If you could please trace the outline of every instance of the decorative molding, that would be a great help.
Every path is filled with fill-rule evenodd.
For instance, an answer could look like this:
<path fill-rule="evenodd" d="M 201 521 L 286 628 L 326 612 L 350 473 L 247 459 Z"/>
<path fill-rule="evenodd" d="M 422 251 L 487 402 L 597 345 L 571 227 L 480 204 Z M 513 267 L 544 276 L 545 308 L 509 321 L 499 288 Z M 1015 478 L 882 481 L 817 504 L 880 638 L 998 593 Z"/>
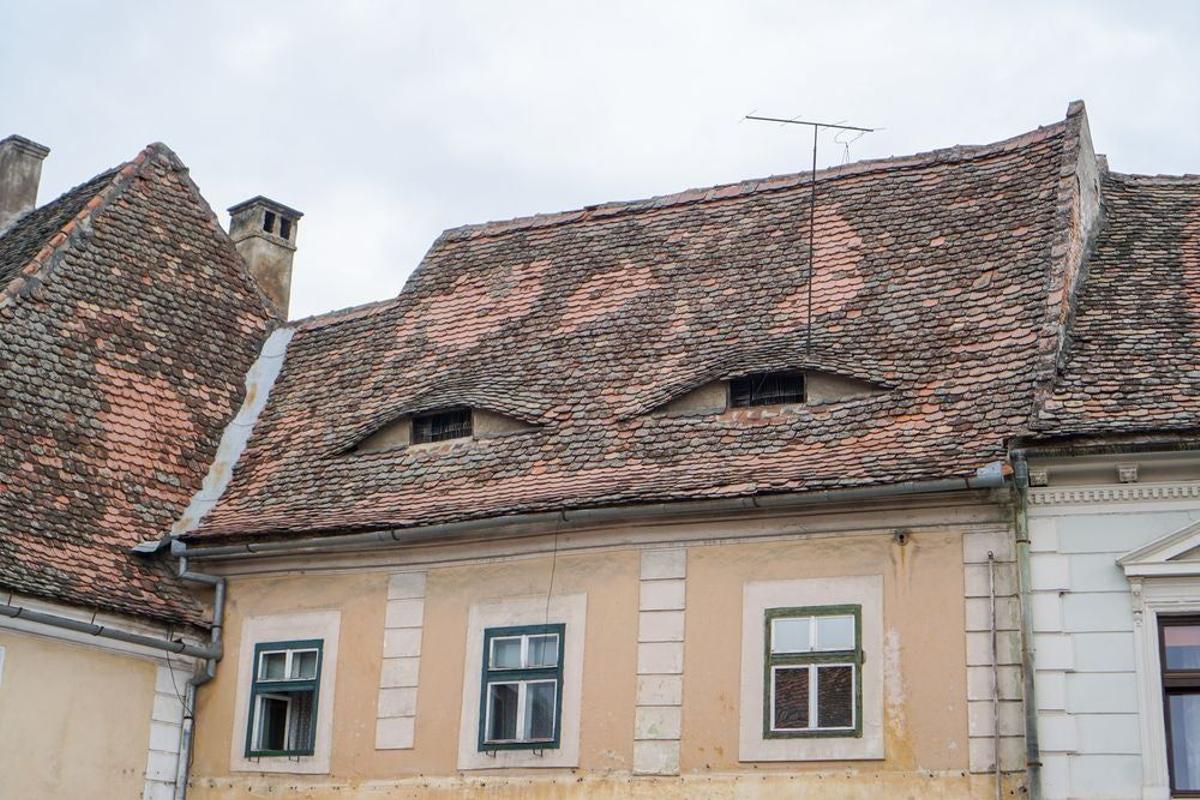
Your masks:
<path fill-rule="evenodd" d="M 682 548 L 644 550 L 641 556 L 637 675 L 634 741 L 634 773 L 642 775 L 678 775 L 682 716 L 683 661 L 686 599 L 686 572 L 687 550 Z"/>
<path fill-rule="evenodd" d="M 332 609 L 250 617 L 243 620 L 236 664 L 230 663 L 233 655 L 227 650 L 224 669 L 228 669 L 236 681 L 234 719 L 230 742 L 230 770 L 236 772 L 281 773 L 317 775 L 330 773 L 336 676 L 338 663 L 341 611 Z M 245 753 L 249 713 L 250 691 L 254 673 L 254 651 L 256 643 L 298 640 L 321 639 L 324 643 L 319 682 L 315 729 L 314 753 L 310 756 L 275 756 L 247 757 Z"/>
<path fill-rule="evenodd" d="M 375 749 L 410 749 L 414 746 L 416 713 L 426 580 L 426 572 L 403 572 L 392 575 L 389 580 L 377 713 Z"/>
<path fill-rule="evenodd" d="M 751 581 L 743 585 L 742 608 L 740 703 L 739 716 L 739 762 L 786 762 L 860 760 L 881 760 L 885 758 L 884 713 L 885 660 L 891 666 L 886 671 L 894 680 L 898 675 L 898 643 L 894 638 L 885 648 L 883 575 L 850 576 L 772 581 Z M 861 639 L 864 661 L 860 671 L 862 728 L 861 736 L 839 735 L 805 738 L 766 738 L 763 734 L 765 684 L 764 667 L 766 638 L 764 614 L 770 608 L 843 604 L 861 604 Z"/>
<path fill-rule="evenodd" d="M 1136 502 L 1189 499 L 1200 498 L 1200 482 L 1174 482 L 1072 487 L 1033 488 L 1027 493 L 1030 505 L 1084 504 Z"/>
<path fill-rule="evenodd" d="M 458 741 L 458 769 L 463 771 L 514 768 L 578 768 L 580 760 L 580 735 L 582 712 L 584 657 L 587 617 L 587 595 L 583 593 L 552 595 L 548 603 L 546 595 L 506 598 L 472 604 L 469 611 Z M 496 750 L 481 753 L 478 740 L 484 636 L 486 628 L 538 624 L 564 624 L 565 632 L 561 653 L 563 671 L 559 747 L 542 750 Z"/>

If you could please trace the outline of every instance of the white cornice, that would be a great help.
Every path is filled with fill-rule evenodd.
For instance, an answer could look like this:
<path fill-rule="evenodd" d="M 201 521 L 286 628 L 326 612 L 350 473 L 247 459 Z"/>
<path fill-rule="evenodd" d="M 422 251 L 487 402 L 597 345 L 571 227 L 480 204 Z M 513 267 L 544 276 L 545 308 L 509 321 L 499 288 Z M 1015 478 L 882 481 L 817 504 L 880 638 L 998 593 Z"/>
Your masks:
<path fill-rule="evenodd" d="M 1028 493 L 1028 500 L 1031 505 L 1048 505 L 1143 502 L 1149 501 L 1182 500 L 1200 498 L 1200 482 L 1172 482 L 1168 483 L 1151 483 L 1064 487 L 1047 487 L 1031 488 Z"/>

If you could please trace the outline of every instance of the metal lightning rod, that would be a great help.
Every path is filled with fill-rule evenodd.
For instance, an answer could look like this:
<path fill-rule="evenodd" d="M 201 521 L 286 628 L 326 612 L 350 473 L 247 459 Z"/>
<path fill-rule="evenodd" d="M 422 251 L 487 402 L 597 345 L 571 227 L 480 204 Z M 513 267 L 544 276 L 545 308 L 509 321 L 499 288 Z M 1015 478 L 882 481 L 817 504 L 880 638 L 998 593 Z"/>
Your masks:
<path fill-rule="evenodd" d="M 874 132 L 876 129 L 833 123 L 801 120 L 797 118 L 788 119 L 760 116 L 751 114 L 744 116 L 747 120 L 807 126 L 811 127 L 813 132 L 813 140 L 810 185 L 810 203 L 807 292 L 806 341 L 806 353 L 811 359 L 812 345 L 812 291 L 814 271 L 814 254 L 816 183 L 818 136 L 821 128 L 855 131 L 866 133 Z"/>

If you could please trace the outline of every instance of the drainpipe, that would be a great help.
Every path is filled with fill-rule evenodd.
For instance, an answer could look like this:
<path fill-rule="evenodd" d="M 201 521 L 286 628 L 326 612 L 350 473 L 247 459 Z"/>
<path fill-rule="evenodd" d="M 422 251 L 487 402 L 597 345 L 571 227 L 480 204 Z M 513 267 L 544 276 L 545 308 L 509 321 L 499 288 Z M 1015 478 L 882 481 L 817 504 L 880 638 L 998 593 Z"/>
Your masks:
<path fill-rule="evenodd" d="M 1019 576 L 1020 621 L 1026 751 L 1026 783 L 1030 800 L 1041 800 L 1040 767 L 1041 767 L 1035 682 L 1036 656 L 1033 644 L 1033 618 L 1031 585 L 1030 546 L 1027 513 L 1027 494 L 1029 486 L 1029 473 L 1025 453 L 1015 450 L 1011 456 L 1014 472 L 1015 503 L 1014 508 L 1014 525 L 1016 533 L 1016 553 Z"/>
<path fill-rule="evenodd" d="M 226 583 L 223 577 L 190 570 L 186 553 L 186 544 L 177 540 L 171 540 L 171 554 L 178 559 L 178 577 L 183 580 L 205 585 L 213 588 L 213 604 L 210 643 L 212 654 L 189 680 L 185 689 L 183 715 L 174 794 L 175 800 L 186 800 L 194 736 L 196 689 L 212 680 L 215 675 L 216 667 L 223 654 L 223 618 L 225 601 Z"/>

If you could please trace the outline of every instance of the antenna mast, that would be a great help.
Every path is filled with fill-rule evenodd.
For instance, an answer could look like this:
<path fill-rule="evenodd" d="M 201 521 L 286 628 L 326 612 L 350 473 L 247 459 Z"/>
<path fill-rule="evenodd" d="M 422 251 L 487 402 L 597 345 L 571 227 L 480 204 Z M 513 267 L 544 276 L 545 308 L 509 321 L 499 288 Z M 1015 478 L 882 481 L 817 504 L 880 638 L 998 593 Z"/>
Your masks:
<path fill-rule="evenodd" d="M 875 129 L 840 124 L 801 120 L 797 118 L 788 119 L 760 116 L 750 114 L 743 118 L 748 120 L 808 126 L 812 128 L 813 136 L 811 173 L 810 180 L 810 201 L 807 286 L 806 345 L 806 353 L 811 358 L 812 346 L 812 290 L 814 270 L 814 242 L 818 135 L 822 128 L 861 132 L 860 135 L 876 131 Z"/>

